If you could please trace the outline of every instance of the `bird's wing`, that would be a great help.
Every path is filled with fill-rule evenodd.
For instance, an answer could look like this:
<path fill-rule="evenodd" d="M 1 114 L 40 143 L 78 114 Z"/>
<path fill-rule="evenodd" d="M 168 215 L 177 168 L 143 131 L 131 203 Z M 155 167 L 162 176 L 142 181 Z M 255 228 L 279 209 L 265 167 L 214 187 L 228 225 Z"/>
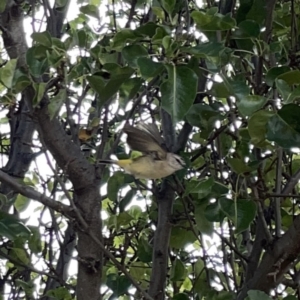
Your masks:
<path fill-rule="evenodd" d="M 123 130 L 127 135 L 127 142 L 131 149 L 147 154 L 150 154 L 159 159 L 165 159 L 167 152 L 165 148 L 164 140 L 160 135 L 158 129 L 155 124 L 149 124 L 141 123 L 136 127 L 134 127 L 129 125 L 125 125 Z"/>

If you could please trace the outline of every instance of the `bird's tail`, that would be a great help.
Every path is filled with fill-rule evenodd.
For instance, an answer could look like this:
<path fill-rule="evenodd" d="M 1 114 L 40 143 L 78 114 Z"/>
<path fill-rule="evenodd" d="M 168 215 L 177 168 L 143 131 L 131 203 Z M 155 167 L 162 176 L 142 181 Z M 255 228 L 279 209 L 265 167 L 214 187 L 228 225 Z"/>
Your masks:
<path fill-rule="evenodd" d="M 109 160 L 101 159 L 96 161 L 98 162 L 96 163 L 101 164 L 118 164 L 118 161 L 114 160 Z"/>

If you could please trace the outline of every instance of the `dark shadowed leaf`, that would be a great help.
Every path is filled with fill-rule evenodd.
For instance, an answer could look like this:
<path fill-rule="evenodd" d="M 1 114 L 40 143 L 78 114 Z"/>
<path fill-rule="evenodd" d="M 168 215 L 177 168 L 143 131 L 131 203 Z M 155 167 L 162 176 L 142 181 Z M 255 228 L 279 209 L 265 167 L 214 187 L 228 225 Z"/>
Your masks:
<path fill-rule="evenodd" d="M 233 221 L 236 227 L 236 232 L 238 233 L 243 231 L 247 229 L 250 224 L 253 220 L 256 214 L 256 204 L 251 200 L 240 199 L 236 200 L 228 199 L 224 197 L 218 199 L 218 202 L 220 206 L 220 207 L 227 216 L 229 218 Z"/>
<path fill-rule="evenodd" d="M 286 66 L 282 66 L 280 67 L 274 67 L 268 70 L 267 74 L 266 75 L 266 82 L 269 86 L 273 86 L 274 83 L 277 77 L 290 71 L 290 68 Z"/>
<path fill-rule="evenodd" d="M 202 204 L 204 205 L 196 205 L 194 215 L 195 213 L 195 219 L 198 230 L 202 233 L 204 233 L 210 235 L 212 234 L 213 230 L 213 223 L 206 218 L 205 214 L 206 204 Z"/>
<path fill-rule="evenodd" d="M 180 259 L 176 258 L 174 262 L 172 264 L 170 276 L 171 281 L 183 281 L 185 278 L 187 274 L 187 272 L 186 268 L 184 264 Z"/>
<path fill-rule="evenodd" d="M 267 127 L 267 138 L 271 141 L 275 142 L 283 148 L 300 147 L 300 121 L 299 117 L 300 113 L 300 107 L 295 104 L 287 104 L 280 109 L 277 114 L 271 117 L 268 122 Z"/>
<path fill-rule="evenodd" d="M 248 299 L 251 300 L 272 300 L 272 298 L 270 298 L 267 294 L 262 291 L 255 290 L 251 290 L 247 292 L 248 296 Z"/>
<path fill-rule="evenodd" d="M 264 147 L 268 145 L 268 142 L 266 142 L 267 126 L 269 119 L 275 114 L 273 113 L 265 110 L 261 110 L 253 114 L 250 118 L 248 122 L 248 131 L 251 138 L 251 143 L 258 147 Z"/>
<path fill-rule="evenodd" d="M 113 291 L 116 296 L 118 296 L 122 295 L 127 292 L 127 289 L 131 286 L 131 282 L 130 281 L 127 277 L 123 275 L 113 274 L 108 274 L 106 283 L 109 288 Z"/>
<path fill-rule="evenodd" d="M 7 237 L 9 239 L 13 240 L 18 237 L 22 237 L 29 238 L 30 234 L 30 230 L 14 216 L 6 213 L 4 212 L 0 212 L 0 235 Z"/>

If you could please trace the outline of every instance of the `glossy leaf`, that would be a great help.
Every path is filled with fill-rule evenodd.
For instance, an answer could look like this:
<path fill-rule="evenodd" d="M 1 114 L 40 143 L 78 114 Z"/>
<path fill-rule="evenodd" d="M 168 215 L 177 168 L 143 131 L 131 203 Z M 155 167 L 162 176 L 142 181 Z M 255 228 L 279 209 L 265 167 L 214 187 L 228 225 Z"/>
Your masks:
<path fill-rule="evenodd" d="M 148 53 L 144 46 L 138 45 L 130 45 L 123 48 L 122 53 L 123 58 L 127 61 L 129 66 L 134 67 L 136 67 L 138 58 L 143 57 L 147 57 L 148 55 Z"/>
<path fill-rule="evenodd" d="M 271 141 L 275 142 L 283 148 L 300 147 L 300 121 L 299 117 L 300 113 L 300 107 L 295 104 L 289 104 L 282 107 L 278 112 L 278 113 L 270 118 L 267 125 L 267 138 Z"/>
<path fill-rule="evenodd" d="M 162 102 L 162 107 L 170 114 L 172 118 L 174 123 L 175 123 L 183 119 L 192 105 L 194 101 L 196 95 L 198 79 L 197 75 L 190 69 L 184 66 L 179 66 L 167 65 L 168 79 L 163 82 L 161 86 Z"/>
<path fill-rule="evenodd" d="M 238 199 L 236 201 L 222 197 L 218 200 L 220 207 L 227 216 L 229 218 L 233 221 L 236 227 L 236 232 L 239 233 L 247 229 L 250 224 L 253 220 L 256 214 L 256 204 L 251 200 Z"/>
<path fill-rule="evenodd" d="M 145 79 L 153 78 L 159 74 L 164 71 L 164 67 L 162 63 L 159 63 L 155 62 L 149 58 L 145 57 L 139 57 L 137 60 L 137 64 L 141 73 L 141 76 Z"/>
<path fill-rule="evenodd" d="M 238 29 L 233 32 L 233 36 L 235 39 L 239 38 L 246 39 L 251 38 L 256 38 L 259 36 L 260 32 L 260 28 L 258 23 L 257 23 L 253 20 L 244 20 L 238 25 Z"/>
<path fill-rule="evenodd" d="M 241 114 L 245 116 L 250 116 L 256 111 L 263 107 L 266 103 L 267 102 L 267 98 L 262 96 L 254 95 L 249 95 L 243 97 L 238 101 L 237 106 Z"/>
<path fill-rule="evenodd" d="M 274 83 L 277 78 L 281 75 L 286 73 L 290 71 L 290 68 L 286 66 L 282 66 L 280 67 L 274 67 L 268 70 L 267 74 L 266 75 L 266 82 L 269 86 L 273 86 Z"/>
<path fill-rule="evenodd" d="M 204 215 L 207 220 L 211 222 L 222 222 L 226 215 L 225 214 L 222 210 L 218 203 L 219 202 L 217 202 L 207 205 L 205 209 L 204 210 Z"/>

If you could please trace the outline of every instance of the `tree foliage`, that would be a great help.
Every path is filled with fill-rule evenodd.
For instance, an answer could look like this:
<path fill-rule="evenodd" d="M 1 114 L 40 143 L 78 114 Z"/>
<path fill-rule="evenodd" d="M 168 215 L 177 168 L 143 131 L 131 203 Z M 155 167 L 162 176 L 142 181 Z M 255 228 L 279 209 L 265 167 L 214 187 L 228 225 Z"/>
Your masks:
<path fill-rule="evenodd" d="M 298 299 L 300 236 L 299 200 L 300 158 L 300 123 L 299 18 L 299 0 L 247 0 L 191 1 L 187 0 L 77 1 L 19 1 L 10 0 L 0 2 L 1 55 L 0 84 L 1 99 L 0 244 L 1 269 L 0 292 L 2 299 L 107 299 L 229 299 Z M 187 163 L 187 168 L 166 179 L 154 182 L 138 181 L 121 170 L 105 167 L 97 162 L 114 155 L 123 160 L 131 155 L 123 141 L 122 128 L 126 122 L 134 124 L 141 120 L 156 123 L 160 127 L 170 151 L 180 154 Z"/>

